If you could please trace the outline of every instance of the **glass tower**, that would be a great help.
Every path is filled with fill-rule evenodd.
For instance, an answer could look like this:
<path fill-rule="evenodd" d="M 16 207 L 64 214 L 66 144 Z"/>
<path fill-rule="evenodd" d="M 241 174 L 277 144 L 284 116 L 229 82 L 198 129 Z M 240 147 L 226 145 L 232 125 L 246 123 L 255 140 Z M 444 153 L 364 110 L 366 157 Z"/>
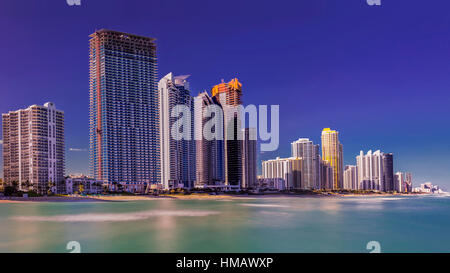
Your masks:
<path fill-rule="evenodd" d="M 132 192 L 143 192 L 149 184 L 160 182 L 159 108 L 158 103 L 157 78 L 157 64 L 155 39 L 114 31 L 102 29 L 90 35 L 90 167 L 92 175 L 99 180 L 103 180 L 108 186 Z"/>

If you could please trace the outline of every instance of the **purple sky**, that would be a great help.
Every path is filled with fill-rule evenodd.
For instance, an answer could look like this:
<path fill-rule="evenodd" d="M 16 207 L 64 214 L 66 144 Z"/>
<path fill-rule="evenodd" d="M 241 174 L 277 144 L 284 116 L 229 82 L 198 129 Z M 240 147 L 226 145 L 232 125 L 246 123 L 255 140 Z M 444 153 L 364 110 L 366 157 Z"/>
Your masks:
<path fill-rule="evenodd" d="M 169 72 L 192 75 L 190 79 L 193 94 L 211 87 L 222 79 L 229 80 L 236 76 L 243 84 L 245 104 L 280 104 L 281 136 L 279 151 L 261 154 L 260 159 L 289 156 L 291 142 L 301 137 L 308 137 L 319 144 L 322 127 L 331 127 L 339 131 L 344 148 L 345 164 L 355 164 L 355 157 L 360 150 L 377 149 L 395 154 L 395 171 L 411 171 L 416 185 L 427 180 L 450 189 L 450 146 L 449 141 L 450 127 L 450 28 L 450 1 L 399 0 L 393 1 L 382 0 L 382 7 L 368 6 L 364 0 L 232 1 L 194 1 L 82 0 L 82 6 L 68 6 L 65 0 L 32 1 L 0 0 L 0 29 L 2 36 L 0 47 L 0 113 L 50 101 L 66 112 L 66 157 L 67 173 L 88 172 L 88 43 L 88 35 L 98 29 L 105 28 L 158 38 L 159 75 L 163 76 Z M 69 151 L 71 147 L 82 151 Z"/>

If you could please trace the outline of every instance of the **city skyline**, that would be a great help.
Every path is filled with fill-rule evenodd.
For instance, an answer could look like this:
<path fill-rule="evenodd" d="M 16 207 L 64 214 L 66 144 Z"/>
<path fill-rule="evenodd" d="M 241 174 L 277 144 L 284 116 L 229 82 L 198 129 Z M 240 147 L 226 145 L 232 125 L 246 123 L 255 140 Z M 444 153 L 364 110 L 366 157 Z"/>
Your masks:
<path fill-rule="evenodd" d="M 449 187 L 446 154 L 449 148 L 442 136 L 448 129 L 439 125 L 447 121 L 448 111 L 443 106 L 448 99 L 439 97 L 445 94 L 447 83 L 440 78 L 441 74 L 430 75 L 418 68 L 408 68 L 409 62 L 404 59 L 408 54 L 400 54 L 400 62 L 407 71 L 422 76 L 415 80 L 411 75 L 409 84 L 404 81 L 405 74 L 387 69 L 384 65 L 376 65 L 379 57 L 375 46 L 356 52 L 357 57 L 365 56 L 366 63 L 364 73 L 356 73 L 350 66 L 343 67 L 347 74 L 333 72 L 337 67 L 325 60 L 329 55 L 320 60 L 321 67 L 332 79 L 324 84 L 319 82 L 321 70 L 314 68 L 315 78 L 309 73 L 302 75 L 297 69 L 304 70 L 302 62 L 288 67 L 294 70 L 296 77 L 291 77 L 290 85 L 280 84 L 281 74 L 287 75 L 287 71 L 273 72 L 272 79 L 252 65 L 248 66 L 243 62 L 258 63 L 259 51 L 268 47 L 258 46 L 255 54 L 242 54 L 249 49 L 248 42 L 257 41 L 257 36 L 250 35 L 246 40 L 241 33 L 236 35 L 247 43 L 238 45 L 245 51 L 230 60 L 237 61 L 234 66 L 227 63 L 220 69 L 200 68 L 192 63 L 181 45 L 169 44 L 173 40 L 163 33 L 164 27 L 138 27 L 133 20 L 127 25 L 116 26 L 112 17 L 107 17 L 104 23 L 95 23 L 100 26 L 157 38 L 162 52 L 158 56 L 161 65 L 158 78 L 172 71 L 176 74 L 186 73 L 192 75 L 192 95 L 210 88 L 222 78 L 229 79 L 237 75 L 245 85 L 245 103 L 268 104 L 273 100 L 271 92 L 278 92 L 288 97 L 294 94 L 297 101 L 309 99 L 315 107 L 305 105 L 301 108 L 295 107 L 294 100 L 276 96 L 280 106 L 281 122 L 280 147 L 278 151 L 261 153 L 257 167 L 263 159 L 287 156 L 290 152 L 289 143 L 300 137 L 308 137 L 315 143 L 320 143 L 320 130 L 325 127 L 335 128 L 341 132 L 340 140 L 344 145 L 344 165 L 354 164 L 354 158 L 361 150 L 378 149 L 394 153 L 396 162 L 395 171 L 406 170 L 413 172 L 415 182 L 429 181 Z M 67 113 L 66 149 L 67 173 L 82 172 L 88 174 L 88 166 L 85 161 L 88 152 L 74 152 L 69 149 L 88 149 L 87 126 L 87 106 L 86 85 L 87 61 L 85 57 L 86 47 L 86 36 L 94 31 L 91 21 L 89 27 L 80 22 L 69 25 L 72 38 L 66 42 L 60 41 L 64 45 L 45 57 L 39 55 L 31 57 L 27 70 L 19 70 L 9 56 L 3 56 L 9 68 L 3 67 L 2 90 L 6 90 L 0 105 L 0 111 L 3 113 L 45 101 L 52 101 Z M 54 47 L 42 41 L 57 30 L 58 26 L 49 26 L 50 20 L 44 20 L 38 24 L 48 27 L 42 33 L 25 38 L 5 30 L 16 41 L 30 40 L 36 47 L 36 51 L 47 52 L 44 46 Z M 306 9 L 327 12 L 335 16 L 344 16 L 354 10 L 373 19 L 373 12 L 362 6 L 347 6 L 348 11 L 340 15 L 319 4 L 301 3 Z M 213 55 L 213 59 L 208 64 L 232 57 L 233 50 L 225 51 L 227 44 L 218 48 L 218 54 L 200 49 L 191 53 L 200 61 Z M 37 10 L 54 18 L 50 11 L 57 11 L 71 19 L 81 17 L 87 11 L 83 8 L 69 10 L 63 4 L 48 10 L 37 5 Z M 336 116 L 324 118 L 318 109 L 329 107 L 335 99 L 351 110 L 336 112 Z M 377 33 L 375 27 L 364 20 L 363 26 L 370 28 L 360 32 L 356 28 L 356 43 L 368 46 L 359 39 L 366 37 L 365 31 Z M 67 66 L 67 71 L 55 72 L 50 64 L 58 64 L 61 57 L 67 54 L 67 58 L 61 58 Z M 333 92 L 341 94 L 330 96 L 328 100 L 318 99 L 314 92 Z M 390 93 L 390 98 L 384 98 L 383 113 L 370 109 Z M 308 42 L 306 48 L 311 52 L 311 47 L 326 41 L 313 35 L 314 42 Z M 179 52 L 185 61 L 181 64 L 176 64 L 170 52 Z M 397 19 L 383 13 L 385 22 L 382 27 Z M 443 52 L 439 49 L 428 55 L 433 61 Z M 5 10 L 17 11 L 15 4 L 6 2 Z M 20 79 L 19 75 L 29 78 L 33 83 L 32 87 Z M 440 23 L 435 19 L 427 22 L 426 27 L 432 27 Z M 62 76 L 51 83 L 46 74 Z M 275 26 L 273 38 L 280 38 L 277 33 L 282 26 Z M 377 40 L 376 46 L 384 48 L 389 44 Z M 18 49 L 7 47 L 12 52 L 23 49 L 22 43 L 18 42 Z M 437 90 L 432 98 L 426 96 L 428 90 Z M 344 45 L 349 46 L 345 37 L 336 40 Z M 342 103 L 345 98 L 354 98 L 355 103 Z M 219 32 L 233 30 L 231 26 L 219 28 Z M 274 52 L 280 60 L 286 55 L 281 52 Z M 191 41 L 186 45 L 190 50 L 197 41 Z M 293 54 L 292 58 L 296 60 L 306 56 Z M 440 64 L 441 72 L 449 68 L 445 64 Z M 23 26 L 19 25 L 17 30 L 27 33 Z M 366 113 L 360 117 L 354 117 L 359 111 Z M 399 81 L 388 76 L 392 71 Z M 97 4 L 89 3 L 91 9 L 95 10 Z M 313 25 L 319 28 L 331 26 L 325 21 L 325 26 Z M 433 140 L 431 144 L 420 141 L 424 139 Z M 4 15 L 2 23 L 12 18 Z M 405 40 L 414 38 L 403 33 Z M 423 66 L 434 62 L 426 59 Z M 350 59 L 354 65 L 359 65 L 354 58 Z M 288 12 L 286 19 L 295 18 Z M 285 46 L 291 43 L 279 39 Z M 312 65 L 310 60 L 305 63 L 305 67 Z M 348 77 L 363 78 L 365 82 Z M 409 48 L 411 55 L 417 48 Z M 387 70 L 373 74 L 381 68 Z M 393 92 L 398 87 L 404 91 Z M 36 73 L 37 68 L 46 72 Z M 35 17 L 30 16 L 24 24 Z M 305 81 L 307 76 L 314 80 Z M 347 57 L 343 52 L 340 58 Z M 421 108 L 422 103 L 429 107 Z M 272 65 L 280 64 L 275 60 Z M 344 11 L 330 4 L 339 11 Z M 243 4 L 245 11 L 249 8 Z M 343 75 L 344 80 L 338 80 Z M 258 84 L 260 80 L 264 85 Z"/>

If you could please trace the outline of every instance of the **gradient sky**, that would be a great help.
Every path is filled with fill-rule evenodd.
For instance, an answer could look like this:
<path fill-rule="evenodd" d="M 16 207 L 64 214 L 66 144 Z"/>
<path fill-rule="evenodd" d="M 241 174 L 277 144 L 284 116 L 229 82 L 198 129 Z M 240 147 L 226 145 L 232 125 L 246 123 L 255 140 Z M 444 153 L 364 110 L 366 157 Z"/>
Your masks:
<path fill-rule="evenodd" d="M 298 0 L 294 1 L 204 0 L 149 0 L 82 0 L 82 6 L 68 6 L 65 0 L 0 0 L 0 113 L 50 101 L 66 113 L 66 159 L 67 173 L 88 173 L 88 35 L 98 29 L 105 28 L 157 38 L 159 75 L 163 76 L 169 72 L 191 75 L 190 80 L 193 95 L 211 87 L 222 79 L 229 80 L 236 76 L 243 84 L 244 104 L 280 104 L 280 150 L 261 154 L 260 159 L 290 156 L 290 142 L 305 136 L 320 144 L 320 131 L 326 126 L 338 130 L 344 147 L 345 164 L 355 164 L 355 157 L 361 149 L 365 151 L 371 149 L 394 153 L 395 171 L 412 171 L 414 184 L 430 181 L 450 190 L 450 93 L 450 2 L 446 0 L 409 0 L 382 1 L 382 7 L 368 6 L 365 0 Z"/>

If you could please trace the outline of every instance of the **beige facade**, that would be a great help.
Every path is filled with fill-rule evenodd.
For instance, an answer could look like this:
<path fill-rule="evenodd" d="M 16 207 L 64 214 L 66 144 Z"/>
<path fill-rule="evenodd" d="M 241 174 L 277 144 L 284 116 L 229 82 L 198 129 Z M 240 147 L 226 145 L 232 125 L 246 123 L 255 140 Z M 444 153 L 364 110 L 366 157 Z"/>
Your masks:
<path fill-rule="evenodd" d="M 56 109 L 54 104 L 49 102 L 43 106 L 33 105 L 25 109 L 10 112 L 2 115 L 3 127 L 3 155 L 4 175 L 5 185 L 11 186 L 16 184 L 18 189 L 24 191 L 33 190 L 41 194 L 45 194 L 50 190 L 55 193 L 64 191 L 63 186 L 65 167 L 65 161 L 64 120 L 64 113 Z"/>

